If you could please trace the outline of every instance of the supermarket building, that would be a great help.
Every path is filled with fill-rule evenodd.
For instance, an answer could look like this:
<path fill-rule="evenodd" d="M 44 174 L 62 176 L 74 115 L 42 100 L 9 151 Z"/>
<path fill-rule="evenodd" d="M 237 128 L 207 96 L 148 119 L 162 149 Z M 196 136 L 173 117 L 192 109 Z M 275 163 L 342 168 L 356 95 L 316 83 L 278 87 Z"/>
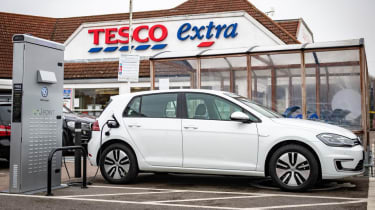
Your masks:
<path fill-rule="evenodd" d="M 13 34 L 20 33 L 27 33 L 64 44 L 66 48 L 64 66 L 65 87 L 64 96 L 66 105 L 75 111 L 98 115 L 111 95 L 146 90 L 150 90 L 150 63 L 149 58 L 167 51 L 184 51 L 188 52 L 195 51 L 230 49 L 251 46 L 266 46 L 310 43 L 314 41 L 312 32 L 301 18 L 292 20 L 273 20 L 246 0 L 189 0 L 174 8 L 165 10 L 141 12 L 134 12 L 133 17 L 133 53 L 141 56 L 140 77 L 138 82 L 131 83 L 130 88 L 126 82 L 119 82 L 117 78 L 119 55 L 129 53 L 128 44 L 129 39 L 128 14 L 117 14 L 64 18 L 52 18 L 6 13 L 0 13 L 0 95 L 11 95 L 12 62 L 13 52 L 11 39 Z M 177 88 L 171 83 L 169 88 Z"/>

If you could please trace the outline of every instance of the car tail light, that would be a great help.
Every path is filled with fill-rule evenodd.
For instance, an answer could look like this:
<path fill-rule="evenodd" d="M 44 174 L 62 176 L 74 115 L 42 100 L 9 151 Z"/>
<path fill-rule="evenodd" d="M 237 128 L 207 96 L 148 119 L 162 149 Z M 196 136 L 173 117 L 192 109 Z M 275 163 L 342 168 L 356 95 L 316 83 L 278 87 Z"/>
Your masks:
<path fill-rule="evenodd" d="M 92 125 L 92 131 L 100 131 L 99 123 L 97 119 Z"/>
<path fill-rule="evenodd" d="M 10 136 L 11 132 L 11 130 L 10 132 L 11 126 L 0 125 L 0 136 Z"/>

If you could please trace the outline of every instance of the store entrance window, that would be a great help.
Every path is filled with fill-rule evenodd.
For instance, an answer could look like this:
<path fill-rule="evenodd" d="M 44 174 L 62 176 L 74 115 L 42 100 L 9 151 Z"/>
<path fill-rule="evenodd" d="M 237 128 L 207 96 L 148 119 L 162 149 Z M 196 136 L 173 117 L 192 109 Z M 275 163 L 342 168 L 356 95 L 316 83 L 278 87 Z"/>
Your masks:
<path fill-rule="evenodd" d="M 117 88 L 102 88 L 98 89 L 75 89 L 74 106 L 74 111 L 86 114 L 93 116 L 99 116 L 101 112 L 102 112 L 109 101 L 111 96 L 120 94 L 119 93 L 119 89 Z"/>

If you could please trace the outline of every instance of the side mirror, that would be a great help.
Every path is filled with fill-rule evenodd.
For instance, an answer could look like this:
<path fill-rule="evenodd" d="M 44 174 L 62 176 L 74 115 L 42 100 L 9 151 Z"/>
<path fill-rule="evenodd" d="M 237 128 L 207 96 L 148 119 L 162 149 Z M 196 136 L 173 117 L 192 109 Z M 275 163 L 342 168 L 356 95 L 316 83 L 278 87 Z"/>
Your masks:
<path fill-rule="evenodd" d="M 119 128 L 119 123 L 115 120 L 108 120 L 107 123 L 108 127 L 111 128 Z"/>
<path fill-rule="evenodd" d="M 232 113 L 230 117 L 232 119 L 230 120 L 242 122 L 245 123 L 250 123 L 251 121 L 249 117 L 249 116 L 242 112 L 239 111 Z"/>

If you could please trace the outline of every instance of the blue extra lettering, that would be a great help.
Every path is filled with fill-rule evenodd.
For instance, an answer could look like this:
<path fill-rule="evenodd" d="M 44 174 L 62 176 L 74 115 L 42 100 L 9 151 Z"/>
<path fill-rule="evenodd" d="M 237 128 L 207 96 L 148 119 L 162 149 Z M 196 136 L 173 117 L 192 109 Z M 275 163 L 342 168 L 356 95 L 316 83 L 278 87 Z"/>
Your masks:
<path fill-rule="evenodd" d="M 229 25 L 225 24 L 221 24 L 215 25 L 213 21 L 210 21 L 207 25 L 201 26 L 195 26 L 189 23 L 185 23 L 181 25 L 178 29 L 177 34 L 177 38 L 182 41 L 189 39 L 192 40 L 197 40 L 195 39 L 201 40 L 204 38 L 208 40 L 214 37 L 218 39 L 223 36 L 226 39 L 230 38 L 234 38 L 238 35 L 237 31 L 238 25 L 238 23 L 233 23 Z"/>
<path fill-rule="evenodd" d="M 224 32 L 224 38 L 230 38 L 228 37 L 234 38 L 239 34 L 235 31 L 237 31 L 237 27 L 238 23 L 234 23 L 236 24 L 232 24 L 227 27 Z M 231 30 L 230 32 L 228 31 Z"/>
<path fill-rule="evenodd" d="M 212 20 L 207 27 L 206 25 L 207 28 L 206 39 L 208 39 L 212 38 L 213 34 L 212 33 L 212 29 L 216 27 L 215 26 Z"/>
<path fill-rule="evenodd" d="M 186 37 L 181 36 L 184 35 L 182 34 L 188 32 L 191 28 L 191 24 L 189 23 L 184 23 L 184 24 L 180 26 L 180 29 L 179 27 L 177 34 L 177 38 L 182 41 L 183 41 L 189 38 L 191 36 L 189 35 L 184 36 Z"/>
<path fill-rule="evenodd" d="M 191 40 L 195 40 L 197 37 L 199 40 L 203 39 L 204 36 L 200 34 L 201 30 L 204 30 L 205 28 L 205 26 L 202 26 L 198 28 L 199 27 L 195 26 L 192 28 L 192 31 L 195 31 L 195 35 L 190 37 Z"/>
<path fill-rule="evenodd" d="M 218 25 L 214 28 L 216 28 L 216 34 L 215 38 L 219 39 L 217 38 L 219 38 L 222 31 L 222 30 L 226 28 L 228 26 L 225 24 L 223 25 Z"/>

